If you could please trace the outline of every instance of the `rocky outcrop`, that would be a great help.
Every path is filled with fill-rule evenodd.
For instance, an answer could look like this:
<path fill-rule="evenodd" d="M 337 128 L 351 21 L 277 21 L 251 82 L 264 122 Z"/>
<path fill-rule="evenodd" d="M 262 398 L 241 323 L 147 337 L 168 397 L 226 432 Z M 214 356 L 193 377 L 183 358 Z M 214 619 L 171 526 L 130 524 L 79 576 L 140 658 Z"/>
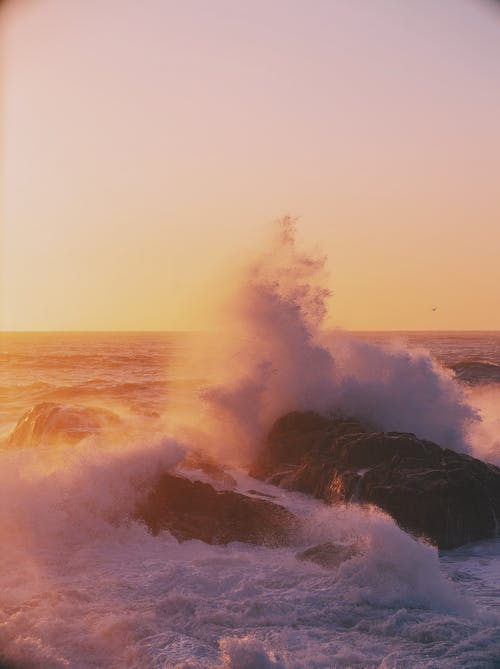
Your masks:
<path fill-rule="evenodd" d="M 119 417 L 112 412 L 101 408 L 76 405 L 68 405 L 51 402 L 43 402 L 34 406 L 21 417 L 7 440 L 8 446 L 21 448 L 28 447 L 35 447 L 42 444 L 53 444 L 57 442 L 75 443 L 86 437 L 119 424 Z"/>
<path fill-rule="evenodd" d="M 440 548 L 447 549 L 478 540 L 498 536 L 500 532 L 500 468 L 464 454 L 457 453 L 409 433 L 373 432 L 354 419 L 328 419 L 311 412 L 305 413 L 294 412 L 277 421 L 270 433 L 266 444 L 253 469 L 252 475 L 289 489 L 309 493 L 330 503 L 355 502 L 376 505 L 391 515 L 402 528 L 419 537 L 425 537 Z"/>
<path fill-rule="evenodd" d="M 169 473 L 163 473 L 147 497 L 136 507 L 135 518 L 143 521 L 154 536 L 162 530 L 169 530 L 179 541 L 198 539 L 211 544 L 225 544 L 236 541 L 274 547 L 286 545 L 298 525 L 296 518 L 283 507 L 269 501 L 255 498 L 231 491 L 218 491 L 209 484 Z"/>

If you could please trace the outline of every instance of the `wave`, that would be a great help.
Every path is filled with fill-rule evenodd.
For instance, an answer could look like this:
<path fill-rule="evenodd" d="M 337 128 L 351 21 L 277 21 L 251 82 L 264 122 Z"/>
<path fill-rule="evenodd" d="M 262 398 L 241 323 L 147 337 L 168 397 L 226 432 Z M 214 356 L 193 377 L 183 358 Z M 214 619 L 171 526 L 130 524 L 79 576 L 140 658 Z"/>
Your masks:
<path fill-rule="evenodd" d="M 141 396 L 146 395 L 159 398 L 163 397 L 170 387 L 171 383 L 167 381 L 149 381 L 141 383 L 135 382 L 127 382 L 119 383 L 99 379 L 78 384 L 52 387 L 47 394 L 47 399 L 69 399 L 74 397 L 85 396 L 96 397 L 103 396 L 133 401 L 141 398 Z"/>
<path fill-rule="evenodd" d="M 49 401 L 66 401 L 79 398 L 89 398 L 93 399 L 108 398 L 127 401 L 132 403 L 146 396 L 152 400 L 162 401 L 169 390 L 177 385 L 175 381 L 161 381 L 127 382 L 118 383 L 113 379 L 94 378 L 80 383 L 62 385 L 41 381 L 25 384 L 17 384 L 0 386 L 0 398 L 10 401 L 19 398 L 29 399 L 40 398 Z"/>
<path fill-rule="evenodd" d="M 162 354 L 158 354 L 158 359 L 153 359 L 151 355 L 134 352 L 127 354 L 109 354 L 108 352 L 88 354 L 89 353 L 60 353 L 56 354 L 39 352 L 35 353 L 4 353 L 4 364 L 16 368 L 51 368 L 64 369 L 78 367 L 83 364 L 89 368 L 112 368 L 127 367 L 132 363 L 140 367 L 155 367 L 164 360 L 168 360 L 176 351 L 173 349 Z"/>
<path fill-rule="evenodd" d="M 31 382 L 33 383 L 21 384 L 13 384 L 0 386 L 0 399 L 6 401 L 10 401 L 17 398 L 26 398 L 35 396 L 43 396 L 54 389 L 55 385 L 42 381 Z"/>
<path fill-rule="evenodd" d="M 297 246 L 294 221 L 286 217 L 281 223 L 279 233 L 270 252 L 251 265 L 232 304 L 226 331 L 238 333 L 237 341 L 228 344 L 222 381 L 206 389 L 203 396 L 215 416 L 210 430 L 217 433 L 215 440 L 221 445 L 229 424 L 239 446 L 237 455 L 230 446 L 222 456 L 247 459 L 277 418 L 293 410 L 352 415 L 374 425 L 377 429 L 411 432 L 458 451 L 468 451 L 467 430 L 470 424 L 479 419 L 477 412 L 468 404 L 466 395 L 449 371 L 439 365 L 427 352 L 367 343 L 341 332 L 324 333 L 330 293 L 325 284 L 325 257 L 303 253 Z"/>
<path fill-rule="evenodd" d="M 46 471 L 40 468 L 36 451 L 11 451 L 0 455 L 0 524 L 3 549 L 0 558 L 0 587 L 9 604 L 2 616 L 1 638 L 6 655 L 21 664 L 30 661 L 50 669 L 99 667 L 147 669 L 183 667 L 232 668 L 280 666 L 292 669 L 308 666 L 326 667 L 341 661 L 350 646 L 359 652 L 357 666 L 374 666 L 373 635 L 377 637 L 379 659 L 396 651 L 417 654 L 419 660 L 452 647 L 467 622 L 467 637 L 480 625 L 473 607 L 441 573 L 437 551 L 425 544 L 415 542 L 382 513 L 355 508 L 330 509 L 319 502 L 272 488 L 279 501 L 300 519 L 304 530 L 287 546 L 274 549 L 234 543 L 222 548 L 194 541 L 178 542 L 166 531 L 153 538 L 143 524 L 129 520 L 135 505 L 161 473 L 181 465 L 185 446 L 167 437 L 152 443 L 122 444 L 119 449 L 96 449 L 82 442 L 65 453 L 59 466 Z M 361 549 L 350 559 L 328 569 L 296 555 L 325 540 L 332 543 L 356 541 Z M 423 624 L 446 628 L 434 645 L 422 631 L 423 644 L 412 639 Z M 239 488 L 270 492 L 269 486 L 234 471 Z M 397 632 L 379 629 L 381 619 Z"/>
<path fill-rule="evenodd" d="M 452 364 L 449 366 L 454 372 L 458 380 L 470 385 L 496 384 L 500 384 L 500 365 L 495 363 L 478 360 L 464 360 Z"/>
<path fill-rule="evenodd" d="M 100 408 L 94 407 L 64 405 L 51 402 L 43 402 L 34 406 L 22 416 L 8 438 L 7 442 L 10 447 L 21 448 L 32 447 L 42 445 L 52 445 L 58 442 L 73 443 L 80 441 L 84 438 L 101 432 L 120 423 L 119 417 L 111 411 Z"/>

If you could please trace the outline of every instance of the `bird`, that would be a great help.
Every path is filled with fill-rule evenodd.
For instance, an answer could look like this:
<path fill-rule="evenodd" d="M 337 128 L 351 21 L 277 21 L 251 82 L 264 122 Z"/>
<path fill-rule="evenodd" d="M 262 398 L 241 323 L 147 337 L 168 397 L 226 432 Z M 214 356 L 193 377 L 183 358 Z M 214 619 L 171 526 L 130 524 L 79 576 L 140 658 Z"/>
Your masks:
<path fill-rule="evenodd" d="M 437 306 L 433 306 L 432 309 L 433 313 L 434 312 L 437 310 Z"/>

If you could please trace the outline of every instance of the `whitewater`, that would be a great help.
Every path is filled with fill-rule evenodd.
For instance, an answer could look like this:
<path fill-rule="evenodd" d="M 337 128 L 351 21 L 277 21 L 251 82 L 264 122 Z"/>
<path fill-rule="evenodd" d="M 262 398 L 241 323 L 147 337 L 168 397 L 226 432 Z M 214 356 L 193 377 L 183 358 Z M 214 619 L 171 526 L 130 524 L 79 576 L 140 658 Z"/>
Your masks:
<path fill-rule="evenodd" d="M 292 409 L 357 415 L 380 429 L 408 431 L 499 465 L 500 461 L 500 333 L 348 333 L 326 329 L 328 294 L 323 256 L 304 253 L 297 245 L 292 224 L 287 223 L 272 245 L 239 276 L 240 287 L 225 313 L 224 335 L 189 333 L 3 333 L 0 337 L 0 668 L 5 669 L 123 669 L 198 669 L 401 668 L 492 669 L 500 667 L 500 538 L 442 552 L 402 531 L 386 513 L 353 505 L 334 506 L 254 480 L 247 470 L 273 421 Z M 166 530 L 154 536 L 132 514 L 137 501 L 164 470 L 273 500 L 297 515 L 301 525 L 289 545 L 273 548 L 236 542 L 215 546 L 196 540 L 179 542 Z M 305 549 L 327 541 L 359 547 L 354 556 L 330 568 L 297 558 Z M 215 471 L 186 466 L 186 455 L 196 449 L 218 464 Z"/>

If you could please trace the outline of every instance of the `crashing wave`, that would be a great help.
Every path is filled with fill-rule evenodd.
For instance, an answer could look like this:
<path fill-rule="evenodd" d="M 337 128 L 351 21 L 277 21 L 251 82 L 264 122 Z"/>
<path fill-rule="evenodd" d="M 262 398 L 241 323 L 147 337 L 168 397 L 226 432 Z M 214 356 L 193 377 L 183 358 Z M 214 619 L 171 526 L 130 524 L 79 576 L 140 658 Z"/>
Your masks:
<path fill-rule="evenodd" d="M 9 436 L 8 441 L 9 446 L 21 448 L 37 446 L 43 444 L 52 444 L 56 442 L 75 443 L 91 435 L 99 433 L 106 429 L 117 425 L 120 421 L 117 415 L 110 411 L 100 408 L 75 405 L 67 405 L 50 402 L 42 402 L 34 406 L 22 416 Z"/>

